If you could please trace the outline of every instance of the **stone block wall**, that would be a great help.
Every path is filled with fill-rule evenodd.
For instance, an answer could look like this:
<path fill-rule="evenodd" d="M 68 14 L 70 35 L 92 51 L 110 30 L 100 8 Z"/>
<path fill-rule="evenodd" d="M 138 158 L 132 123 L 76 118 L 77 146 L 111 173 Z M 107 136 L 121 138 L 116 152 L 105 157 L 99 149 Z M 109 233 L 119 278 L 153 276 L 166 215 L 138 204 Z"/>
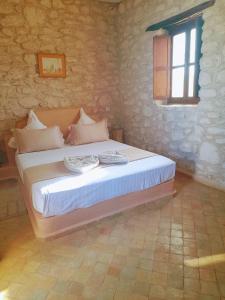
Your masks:
<path fill-rule="evenodd" d="M 0 2 L 0 133 L 13 127 L 15 120 L 26 115 L 27 111 L 31 108 L 40 107 L 85 106 L 89 112 L 107 116 L 112 125 L 118 124 L 119 120 L 118 108 L 119 96 L 119 86 L 117 34 L 115 28 L 117 5 L 101 3 L 96 0 L 5 0 Z M 36 55 L 38 52 L 57 53 L 64 53 L 66 56 L 67 78 L 49 79 L 40 78 L 37 69 Z"/>
<path fill-rule="evenodd" d="M 0 0 L 0 141 L 4 131 L 13 128 L 16 120 L 26 115 L 30 108 L 45 107 L 84 106 L 89 113 L 107 117 L 111 126 L 119 125 L 119 104 L 120 99 L 119 86 L 118 51 L 117 43 L 116 22 L 117 5 L 101 3 L 96 0 Z M 67 73 L 66 78 L 48 79 L 40 78 L 37 69 L 36 56 L 38 52 L 55 53 L 65 53 Z M 25 209 L 16 183 L 8 182 L 0 182 L 0 220 L 24 213 Z"/>
<path fill-rule="evenodd" d="M 123 122 L 127 142 L 170 157 L 177 162 L 177 167 L 186 172 L 193 174 L 198 180 L 225 190 L 225 67 L 225 31 L 224 27 L 225 21 L 225 0 L 217 0 L 214 6 L 204 11 L 203 43 L 202 52 L 200 82 L 201 87 L 200 96 L 201 100 L 198 106 L 160 106 L 154 100 L 152 94 L 153 85 L 152 66 L 153 33 L 145 32 L 146 28 L 150 25 L 172 16 L 203 2 L 199 0 L 182 1 L 178 0 L 124 0 L 119 6 L 118 24 L 120 57 L 120 86 L 122 102 Z"/>

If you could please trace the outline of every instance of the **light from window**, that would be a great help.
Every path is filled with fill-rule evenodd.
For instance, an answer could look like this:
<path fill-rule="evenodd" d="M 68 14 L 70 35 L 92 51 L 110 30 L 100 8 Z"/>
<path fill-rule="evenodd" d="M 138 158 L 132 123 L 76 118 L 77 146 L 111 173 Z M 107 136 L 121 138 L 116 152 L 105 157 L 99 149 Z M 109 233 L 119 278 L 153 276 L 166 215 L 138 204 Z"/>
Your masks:
<path fill-rule="evenodd" d="M 194 95 L 194 81 L 195 71 L 195 67 L 196 66 L 192 65 L 189 68 L 189 82 L 188 93 L 188 97 L 193 97 Z"/>
<path fill-rule="evenodd" d="M 185 61 L 185 42 L 186 38 L 185 36 L 185 32 L 183 32 L 183 33 L 175 35 L 173 38 L 173 66 L 175 66 L 184 65 Z"/>
<path fill-rule="evenodd" d="M 172 72 L 171 97 L 174 98 L 183 98 L 183 99 L 196 97 L 196 84 L 197 80 L 196 69 L 198 62 L 196 62 L 196 45 L 197 35 L 196 26 L 194 23 L 193 25 L 187 26 L 187 28 L 184 27 L 182 31 L 175 32 L 172 36 Z"/>
<path fill-rule="evenodd" d="M 173 81 L 172 82 L 172 97 L 183 97 L 184 91 L 184 67 L 181 67 L 173 69 L 172 74 Z"/>
<path fill-rule="evenodd" d="M 195 28 L 191 30 L 191 34 L 190 47 L 190 63 L 194 63 L 195 61 L 196 44 L 196 30 Z"/>

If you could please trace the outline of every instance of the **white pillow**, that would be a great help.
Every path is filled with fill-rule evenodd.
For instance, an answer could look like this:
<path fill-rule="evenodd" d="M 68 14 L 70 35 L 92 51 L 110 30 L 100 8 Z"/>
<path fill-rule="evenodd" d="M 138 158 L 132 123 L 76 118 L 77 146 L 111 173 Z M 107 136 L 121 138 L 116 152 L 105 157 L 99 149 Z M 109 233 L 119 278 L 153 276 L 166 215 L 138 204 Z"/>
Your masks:
<path fill-rule="evenodd" d="M 79 125 L 84 125 L 95 124 L 96 122 L 86 114 L 83 108 L 80 108 L 80 118 L 78 122 L 76 123 Z"/>
<path fill-rule="evenodd" d="M 33 110 L 31 110 L 28 115 L 27 125 L 23 128 L 26 129 L 44 129 L 48 127 L 41 123 L 36 115 Z M 8 145 L 10 148 L 17 149 L 17 146 L 16 141 L 14 137 L 11 137 L 8 143 Z"/>
<path fill-rule="evenodd" d="M 8 142 L 8 146 L 13 149 L 17 149 L 17 146 L 16 142 L 15 137 L 11 137 Z"/>
<path fill-rule="evenodd" d="M 25 128 L 26 129 L 44 129 L 48 127 L 46 126 L 42 123 L 40 121 L 32 109 L 29 113 L 28 118 L 27 124 Z"/>

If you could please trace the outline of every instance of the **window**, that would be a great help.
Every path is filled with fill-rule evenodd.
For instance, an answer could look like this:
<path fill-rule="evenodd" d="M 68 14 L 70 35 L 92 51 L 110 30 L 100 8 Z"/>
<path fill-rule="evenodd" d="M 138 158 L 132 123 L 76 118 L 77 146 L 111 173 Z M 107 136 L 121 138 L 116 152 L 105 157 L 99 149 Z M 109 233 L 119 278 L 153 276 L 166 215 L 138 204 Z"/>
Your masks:
<path fill-rule="evenodd" d="M 184 21 L 177 24 L 174 24 L 168 28 L 168 34 L 154 37 L 154 67 L 153 74 L 154 78 L 153 89 L 154 99 L 165 100 L 167 104 L 191 104 L 198 103 L 199 99 L 198 97 L 199 87 L 198 81 L 199 79 L 201 48 L 202 16 Z"/>

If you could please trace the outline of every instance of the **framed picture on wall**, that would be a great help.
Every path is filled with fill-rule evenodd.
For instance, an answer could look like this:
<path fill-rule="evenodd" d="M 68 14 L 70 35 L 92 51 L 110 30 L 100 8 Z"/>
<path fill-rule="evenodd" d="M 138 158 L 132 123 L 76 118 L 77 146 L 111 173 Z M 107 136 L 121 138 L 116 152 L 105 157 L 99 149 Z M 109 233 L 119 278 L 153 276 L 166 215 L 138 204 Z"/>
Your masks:
<path fill-rule="evenodd" d="M 51 78 L 60 78 L 58 77 L 65 78 L 66 76 L 66 70 L 65 55 L 63 54 L 54 54 L 38 53 L 38 65 L 40 77 Z"/>

